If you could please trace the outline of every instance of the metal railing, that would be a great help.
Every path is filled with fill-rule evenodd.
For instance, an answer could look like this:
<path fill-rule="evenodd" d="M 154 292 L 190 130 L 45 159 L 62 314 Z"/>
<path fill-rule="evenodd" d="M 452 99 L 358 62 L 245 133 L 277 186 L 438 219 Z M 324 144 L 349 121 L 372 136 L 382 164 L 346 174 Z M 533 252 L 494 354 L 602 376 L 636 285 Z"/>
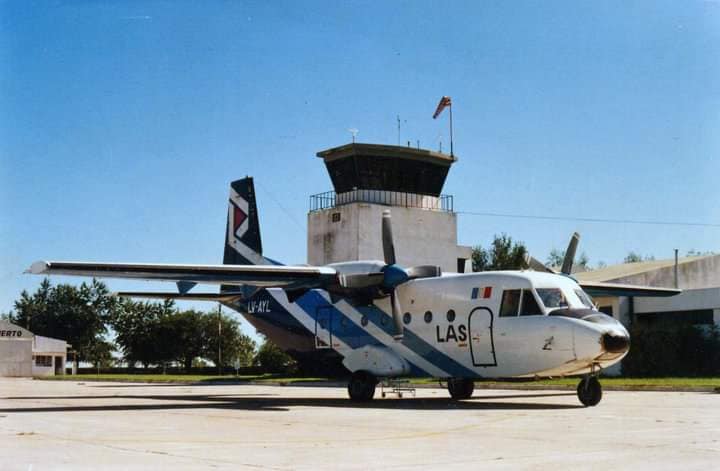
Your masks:
<path fill-rule="evenodd" d="M 409 193 L 380 190 L 352 190 L 340 194 L 330 191 L 313 195 L 310 196 L 310 212 L 320 211 L 355 202 L 360 202 L 410 208 L 416 208 L 439 211 L 453 212 L 453 195 L 448 195 L 432 196 Z"/>

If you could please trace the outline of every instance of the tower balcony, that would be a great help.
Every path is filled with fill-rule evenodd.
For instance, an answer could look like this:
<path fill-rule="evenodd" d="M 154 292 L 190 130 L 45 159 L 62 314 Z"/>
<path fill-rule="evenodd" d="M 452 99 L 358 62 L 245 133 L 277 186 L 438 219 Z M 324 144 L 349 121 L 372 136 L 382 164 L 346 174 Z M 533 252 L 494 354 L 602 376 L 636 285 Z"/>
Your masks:
<path fill-rule="evenodd" d="M 434 211 L 453 212 L 453 195 L 442 195 L 436 196 L 394 191 L 365 189 L 356 189 L 336 194 L 334 190 L 310 196 L 310 212 L 315 212 L 325 210 L 352 203 L 366 203 L 398 207 L 415 208 Z"/>

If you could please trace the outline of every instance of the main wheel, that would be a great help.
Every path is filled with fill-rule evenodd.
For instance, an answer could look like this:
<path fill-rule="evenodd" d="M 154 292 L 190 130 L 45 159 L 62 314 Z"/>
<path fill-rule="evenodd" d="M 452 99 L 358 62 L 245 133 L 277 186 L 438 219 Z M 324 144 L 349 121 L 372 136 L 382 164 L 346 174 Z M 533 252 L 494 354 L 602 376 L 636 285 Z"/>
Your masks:
<path fill-rule="evenodd" d="M 457 400 L 467 399 L 471 397 L 474 391 L 474 381 L 470 379 L 462 378 L 452 378 L 448 380 L 448 390 L 452 399 Z"/>
<path fill-rule="evenodd" d="M 592 376 L 590 377 L 586 377 L 581 380 L 577 388 L 577 392 L 579 400 L 584 406 L 589 407 L 597 405 L 602 400 L 602 388 L 596 376 Z"/>
<path fill-rule="evenodd" d="M 350 399 L 354 401 L 361 402 L 369 401 L 373 399 L 378 380 L 372 375 L 363 371 L 359 371 L 352 374 L 351 378 L 348 385 L 348 391 Z"/>

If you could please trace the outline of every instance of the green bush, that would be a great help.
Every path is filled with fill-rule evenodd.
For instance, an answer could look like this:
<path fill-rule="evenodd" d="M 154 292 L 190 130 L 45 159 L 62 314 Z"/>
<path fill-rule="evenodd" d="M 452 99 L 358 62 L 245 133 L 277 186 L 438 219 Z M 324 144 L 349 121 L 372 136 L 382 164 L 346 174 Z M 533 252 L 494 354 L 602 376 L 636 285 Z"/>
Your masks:
<path fill-rule="evenodd" d="M 632 327 L 630 332 L 632 340 L 630 352 L 623 362 L 622 367 L 623 374 L 628 376 L 720 376 L 720 332 L 716 325 L 709 328 L 686 325 L 676 325 L 644 326 L 640 325 Z"/>

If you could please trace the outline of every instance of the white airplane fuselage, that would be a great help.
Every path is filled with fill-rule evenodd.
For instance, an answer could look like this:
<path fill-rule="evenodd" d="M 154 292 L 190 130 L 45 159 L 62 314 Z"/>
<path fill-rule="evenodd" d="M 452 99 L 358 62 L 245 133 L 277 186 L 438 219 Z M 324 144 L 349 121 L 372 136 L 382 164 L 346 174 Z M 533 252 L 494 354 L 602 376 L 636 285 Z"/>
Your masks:
<path fill-rule="evenodd" d="M 289 302 L 283 289 L 266 289 L 258 298 L 246 304 L 247 317 L 251 322 L 274 316 L 272 305 L 292 316 L 315 337 L 315 349 L 333 349 L 343 357 L 343 365 L 352 372 L 365 371 L 378 377 L 417 376 L 480 378 L 542 377 L 586 374 L 594 370 L 605 368 L 621 360 L 629 346 L 629 334 L 619 322 L 595 309 L 575 281 L 565 276 L 528 271 L 509 271 L 451 275 L 409 281 L 397 287 L 396 293 L 403 316 L 403 334 L 401 339 L 395 339 L 389 298 L 377 299 L 372 306 L 354 305 L 349 299 L 332 300 L 324 290 L 312 290 L 295 302 Z M 547 307 L 538 293 L 560 294 L 562 299 L 557 306 Z M 624 345 L 611 344 L 609 352 L 604 336 L 625 340 Z M 522 311 L 526 305 L 535 306 L 528 310 Z"/>

